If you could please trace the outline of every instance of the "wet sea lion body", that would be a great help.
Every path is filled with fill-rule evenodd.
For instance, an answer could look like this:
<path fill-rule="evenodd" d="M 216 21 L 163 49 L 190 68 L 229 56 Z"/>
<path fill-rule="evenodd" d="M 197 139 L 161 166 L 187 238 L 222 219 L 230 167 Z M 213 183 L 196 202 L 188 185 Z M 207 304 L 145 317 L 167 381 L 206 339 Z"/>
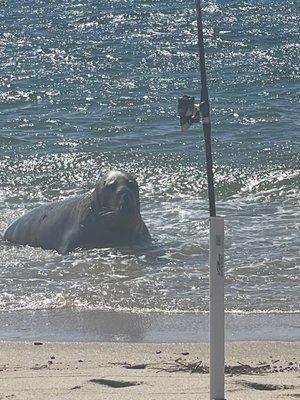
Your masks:
<path fill-rule="evenodd" d="M 93 191 L 86 194 L 72 197 L 66 200 L 44 205 L 34 209 L 19 218 L 9 226 L 4 235 L 4 239 L 14 243 L 56 250 L 60 253 L 64 254 L 78 248 L 95 248 L 128 246 L 142 244 L 151 240 L 148 230 L 141 217 L 138 185 L 135 179 L 127 173 L 120 171 L 111 171 L 101 178 Z"/>

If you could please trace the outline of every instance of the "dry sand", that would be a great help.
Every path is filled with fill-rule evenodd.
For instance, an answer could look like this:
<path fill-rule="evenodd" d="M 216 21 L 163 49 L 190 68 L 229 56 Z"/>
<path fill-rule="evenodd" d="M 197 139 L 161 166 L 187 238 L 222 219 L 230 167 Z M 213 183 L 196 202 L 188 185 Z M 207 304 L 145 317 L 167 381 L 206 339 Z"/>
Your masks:
<path fill-rule="evenodd" d="M 31 342 L 0 342 L 0 379 L 0 399 L 23 400 L 63 400 L 67 399 L 110 400 L 120 399 L 125 400 L 196 400 L 209 398 L 209 375 L 205 373 L 208 361 L 208 344 L 142 344 L 120 343 L 52 343 L 35 344 Z M 226 364 L 230 366 L 226 375 L 226 400 L 283 399 L 289 400 L 300 398 L 299 373 L 299 342 L 233 342 L 226 345 Z"/>

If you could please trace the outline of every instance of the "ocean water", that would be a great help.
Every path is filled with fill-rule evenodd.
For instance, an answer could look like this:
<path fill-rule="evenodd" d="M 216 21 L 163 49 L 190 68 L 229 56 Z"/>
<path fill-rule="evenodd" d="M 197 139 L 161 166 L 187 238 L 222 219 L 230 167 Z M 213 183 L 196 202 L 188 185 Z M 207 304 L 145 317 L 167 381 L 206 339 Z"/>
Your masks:
<path fill-rule="evenodd" d="M 140 186 L 142 214 L 154 240 L 154 247 L 146 251 L 132 252 L 109 249 L 82 250 L 63 256 L 51 251 L 11 245 L 0 240 L 0 311 L 69 309 L 78 311 L 83 310 L 178 313 L 206 313 L 208 309 L 208 208 L 202 127 L 196 124 L 185 134 L 180 133 L 176 99 L 185 93 L 199 97 L 199 80 L 194 1 L 105 1 L 101 0 L 71 1 L 1 1 L 0 48 L 0 233 L 17 217 L 35 206 L 91 190 L 99 176 L 113 168 L 121 168 L 136 175 Z M 204 22 L 208 80 L 212 111 L 217 213 L 226 217 L 226 309 L 228 313 L 299 313 L 299 270 L 297 264 L 299 245 L 299 136 L 299 3 L 295 0 L 215 1 L 204 1 Z"/>

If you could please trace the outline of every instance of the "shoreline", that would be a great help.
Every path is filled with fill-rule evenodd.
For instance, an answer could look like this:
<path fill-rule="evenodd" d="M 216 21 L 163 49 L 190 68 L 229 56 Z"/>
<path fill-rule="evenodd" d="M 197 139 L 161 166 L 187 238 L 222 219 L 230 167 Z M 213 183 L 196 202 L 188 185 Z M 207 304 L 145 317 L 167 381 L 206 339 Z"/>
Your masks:
<path fill-rule="evenodd" d="M 208 366 L 209 348 L 208 343 L 111 343 L 45 342 L 38 344 L 31 342 L 13 342 L 1 341 L 0 346 L 1 357 L 0 374 L 1 383 L 0 398 L 18 400 L 46 400 L 53 398 L 64 400 L 70 399 L 109 400 L 119 399 L 130 400 L 192 400 L 209 398 L 209 375 L 204 367 Z M 226 343 L 226 365 L 230 367 L 225 376 L 226 398 L 232 400 L 284 399 L 289 400 L 299 397 L 299 362 L 300 354 L 299 342 L 248 341 Z"/>
<path fill-rule="evenodd" d="M 0 312 L 0 340 L 25 341 L 41 340 L 53 342 L 103 342 L 168 343 L 185 342 L 189 343 L 208 342 L 208 334 L 209 314 L 173 314 L 153 313 L 143 314 L 124 312 L 98 311 L 92 311 L 61 309 L 55 310 L 19 311 Z M 299 340 L 300 313 L 270 314 L 227 314 L 225 316 L 225 335 L 226 341 L 251 341 L 255 340 L 290 341 L 295 341 Z"/>

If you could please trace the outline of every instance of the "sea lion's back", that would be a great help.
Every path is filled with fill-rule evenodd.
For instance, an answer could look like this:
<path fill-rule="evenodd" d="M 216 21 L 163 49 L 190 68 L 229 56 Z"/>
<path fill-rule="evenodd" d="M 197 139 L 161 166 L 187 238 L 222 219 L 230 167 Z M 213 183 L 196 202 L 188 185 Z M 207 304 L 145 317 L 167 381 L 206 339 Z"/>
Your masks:
<path fill-rule="evenodd" d="M 17 244 L 35 246 L 40 246 L 46 249 L 56 249 L 59 242 L 64 233 L 63 229 L 67 224 L 73 209 L 76 209 L 76 205 L 80 200 L 81 196 L 77 196 L 72 198 L 40 206 L 26 213 L 13 222 L 7 229 L 4 234 L 4 239 Z M 69 213 L 65 211 L 69 209 Z"/>

